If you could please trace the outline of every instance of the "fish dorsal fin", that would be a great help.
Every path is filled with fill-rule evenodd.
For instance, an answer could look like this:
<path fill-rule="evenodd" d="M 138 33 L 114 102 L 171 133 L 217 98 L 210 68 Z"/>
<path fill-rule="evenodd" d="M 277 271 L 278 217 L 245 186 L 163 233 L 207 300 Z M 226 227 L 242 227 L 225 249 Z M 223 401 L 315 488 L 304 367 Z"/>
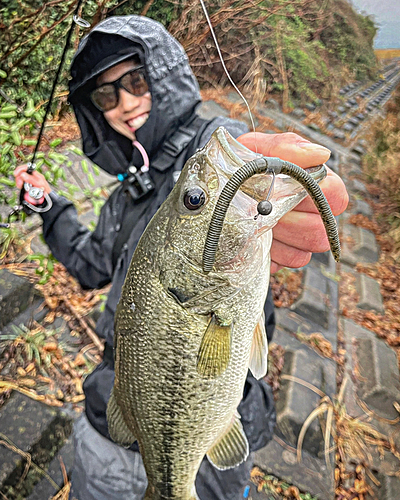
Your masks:
<path fill-rule="evenodd" d="M 240 415 L 236 412 L 231 424 L 227 430 L 218 440 L 207 453 L 207 457 L 212 464 L 218 469 L 222 470 L 234 467 L 246 460 L 249 454 L 249 445 L 240 420 Z"/>
<path fill-rule="evenodd" d="M 268 345 L 266 332 L 265 327 L 265 316 L 263 312 L 253 334 L 253 339 L 251 348 L 249 368 L 256 379 L 260 379 L 266 375 L 267 371 Z"/>
<path fill-rule="evenodd" d="M 200 375 L 209 378 L 215 378 L 221 375 L 226 369 L 228 365 L 231 353 L 231 340 L 233 324 L 225 325 L 221 324 L 217 317 L 213 314 L 201 342 L 197 360 L 197 370 Z"/>
<path fill-rule="evenodd" d="M 114 390 L 112 390 L 111 395 L 107 407 L 107 420 L 109 433 L 112 440 L 117 443 L 124 447 L 128 448 L 137 440 L 126 424 L 121 411 L 118 405 L 114 395 Z"/>

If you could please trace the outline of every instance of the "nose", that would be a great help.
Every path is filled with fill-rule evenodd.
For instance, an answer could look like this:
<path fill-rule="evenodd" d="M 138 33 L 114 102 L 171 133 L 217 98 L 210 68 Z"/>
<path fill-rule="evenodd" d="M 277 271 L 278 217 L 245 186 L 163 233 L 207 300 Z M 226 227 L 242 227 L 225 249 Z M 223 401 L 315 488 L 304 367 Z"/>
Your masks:
<path fill-rule="evenodd" d="M 140 98 L 136 96 L 135 96 L 124 89 L 120 87 L 119 92 L 119 101 L 118 106 L 123 112 L 127 112 L 131 111 L 140 105 Z"/>

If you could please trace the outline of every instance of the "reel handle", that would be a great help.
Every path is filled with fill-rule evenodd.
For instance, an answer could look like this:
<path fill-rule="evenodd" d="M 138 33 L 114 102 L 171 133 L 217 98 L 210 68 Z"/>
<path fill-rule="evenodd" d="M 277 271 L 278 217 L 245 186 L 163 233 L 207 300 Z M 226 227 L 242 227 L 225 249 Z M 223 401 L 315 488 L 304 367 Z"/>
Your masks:
<path fill-rule="evenodd" d="M 23 186 L 20 192 L 20 204 L 27 215 L 30 215 L 35 212 L 38 213 L 42 213 L 46 212 L 51 209 L 53 204 L 51 199 L 49 195 L 45 193 L 43 188 L 39 188 L 34 186 L 27 182 L 24 182 Z"/>

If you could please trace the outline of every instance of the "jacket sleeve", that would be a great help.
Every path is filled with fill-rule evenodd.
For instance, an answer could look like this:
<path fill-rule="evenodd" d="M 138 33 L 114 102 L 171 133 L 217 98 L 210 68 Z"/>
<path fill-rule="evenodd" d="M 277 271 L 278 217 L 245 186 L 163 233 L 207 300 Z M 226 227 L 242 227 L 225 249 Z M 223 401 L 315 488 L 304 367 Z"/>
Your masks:
<path fill-rule="evenodd" d="M 41 214 L 43 221 L 43 233 L 45 241 L 54 255 L 80 283 L 83 288 L 100 288 L 111 281 L 112 266 L 111 259 L 110 242 L 104 242 L 105 228 L 101 216 L 95 231 L 92 232 L 78 221 L 76 209 L 72 203 L 63 197 L 51 191 L 50 195 L 54 206 L 47 212 Z M 110 240 L 110 232 L 115 228 L 108 228 L 106 240 Z M 107 202 L 102 211 L 108 209 Z"/>

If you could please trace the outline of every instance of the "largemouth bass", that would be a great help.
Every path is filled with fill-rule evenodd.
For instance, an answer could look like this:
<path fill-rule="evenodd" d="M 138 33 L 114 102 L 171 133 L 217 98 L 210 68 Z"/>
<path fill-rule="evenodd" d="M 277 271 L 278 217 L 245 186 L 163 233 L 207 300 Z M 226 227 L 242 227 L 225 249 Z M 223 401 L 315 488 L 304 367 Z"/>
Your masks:
<path fill-rule="evenodd" d="M 216 468 L 223 469 L 234 467 L 248 458 L 249 446 L 237 412 L 248 369 L 259 379 L 266 374 L 267 348 L 263 311 L 269 284 L 272 226 L 307 195 L 305 190 L 295 181 L 284 175 L 277 175 L 272 200 L 273 210 L 269 216 L 258 216 L 257 203 L 266 199 L 271 183 L 271 176 L 257 175 L 244 182 L 228 207 L 212 271 L 205 274 L 202 267 L 203 251 L 213 212 L 222 189 L 243 163 L 261 156 L 252 152 L 233 139 L 225 129 L 219 128 L 208 143 L 187 162 L 173 190 L 148 225 L 137 246 L 131 262 L 116 313 L 115 328 L 115 381 L 107 412 L 110 435 L 119 444 L 127 446 L 138 440 L 148 480 L 145 499 L 196 500 L 195 480 L 198 469 L 205 455 Z M 318 182 L 326 175 L 325 168 L 314 168 L 313 176 Z"/>

